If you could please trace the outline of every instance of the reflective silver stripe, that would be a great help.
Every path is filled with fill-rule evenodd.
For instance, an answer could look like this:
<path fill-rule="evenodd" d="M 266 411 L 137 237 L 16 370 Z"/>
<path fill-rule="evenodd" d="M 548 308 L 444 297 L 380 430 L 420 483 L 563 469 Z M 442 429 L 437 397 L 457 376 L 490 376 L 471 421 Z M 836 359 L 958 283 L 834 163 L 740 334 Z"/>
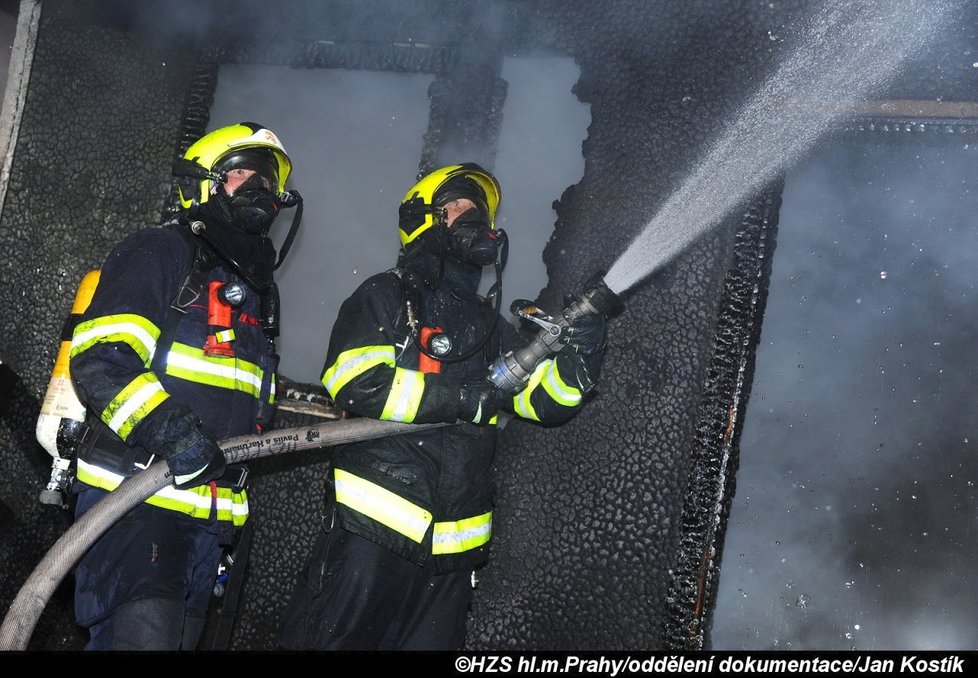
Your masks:
<path fill-rule="evenodd" d="M 114 339 L 129 344 L 144 361 L 148 365 L 155 353 L 158 338 L 137 322 L 118 321 L 105 324 L 98 324 L 99 319 L 89 322 L 86 327 L 79 326 L 80 331 L 75 333 L 72 338 L 72 353 L 76 354 L 102 338 L 114 337 Z M 126 340 L 131 338 L 134 342 Z"/>
<path fill-rule="evenodd" d="M 340 354 L 336 361 L 323 375 L 323 383 L 330 395 L 335 398 L 339 390 L 355 377 L 380 364 L 385 364 L 391 367 L 395 367 L 395 346 L 377 345 L 347 350 Z"/>
<path fill-rule="evenodd" d="M 239 516 L 247 516 L 249 512 L 249 509 L 247 501 L 243 503 L 235 503 L 232 498 L 218 497 L 217 500 L 217 507 L 218 511 L 230 511 L 232 515 Z"/>
<path fill-rule="evenodd" d="M 542 381 L 547 364 L 545 360 L 536 367 L 523 391 L 514 396 L 513 403 L 515 413 L 524 418 L 536 421 L 541 421 L 531 402 L 531 394 Z"/>
<path fill-rule="evenodd" d="M 374 483 L 337 467 L 334 471 L 335 489 L 337 502 L 353 509 L 418 543 L 422 541 L 432 520 L 432 514 L 421 507 Z"/>
<path fill-rule="evenodd" d="M 102 489 L 111 490 L 116 488 L 126 477 L 112 472 L 90 463 L 82 459 L 78 458 L 77 463 L 79 479 Z M 93 483 L 84 476 L 88 475 L 102 482 Z"/>
<path fill-rule="evenodd" d="M 379 419 L 412 423 L 417 414 L 424 391 L 424 372 L 397 367 L 395 371 L 390 391 L 381 415 Z"/>
<path fill-rule="evenodd" d="M 151 400 L 158 393 L 165 392 L 161 383 L 153 377 L 153 381 L 149 381 L 124 401 L 106 424 L 124 440 L 128 438 L 128 433 L 137 422 L 129 422 L 130 417 Z M 139 417 L 140 422 L 143 417 Z M 145 412 L 142 416 L 149 413 Z"/>
<path fill-rule="evenodd" d="M 580 403 L 582 396 L 579 390 L 564 383 L 559 373 L 556 360 L 551 359 L 546 372 L 542 383 L 545 389 L 557 403 L 565 406 L 572 407 Z"/>
<path fill-rule="evenodd" d="M 432 554 L 437 555 L 459 553 L 476 548 L 490 541 L 492 530 L 492 511 L 481 515 L 453 522 L 436 522 L 433 529 Z"/>
<path fill-rule="evenodd" d="M 167 485 L 148 498 L 146 502 L 152 505 L 186 514 L 198 518 L 209 518 L 213 501 L 210 488 L 206 486 L 199 486 L 199 492 L 192 489 L 183 490 Z M 78 479 L 90 485 L 109 491 L 115 490 L 126 477 L 78 458 Z M 249 507 L 245 493 L 241 493 L 241 499 L 235 501 L 233 492 L 228 488 L 219 488 L 216 504 L 219 519 L 224 519 L 219 514 L 224 513 L 236 525 L 243 524 L 249 513 Z"/>
<path fill-rule="evenodd" d="M 192 357 L 176 351 L 169 351 L 167 359 L 167 365 L 188 370 L 194 372 L 208 374 L 227 379 L 248 384 L 256 391 L 260 391 L 261 385 L 261 376 L 235 366 L 229 359 L 229 365 L 222 365 L 203 359 Z"/>

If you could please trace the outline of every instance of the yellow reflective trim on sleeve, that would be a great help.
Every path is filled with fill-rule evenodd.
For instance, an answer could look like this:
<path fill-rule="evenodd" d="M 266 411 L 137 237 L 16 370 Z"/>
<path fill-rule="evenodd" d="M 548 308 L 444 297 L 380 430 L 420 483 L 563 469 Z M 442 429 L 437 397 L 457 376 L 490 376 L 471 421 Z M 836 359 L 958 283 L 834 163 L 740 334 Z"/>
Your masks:
<path fill-rule="evenodd" d="M 396 367 L 390 391 L 383 410 L 380 416 L 380 420 L 389 420 L 408 423 L 412 423 L 418 411 L 425 386 L 424 373 L 419 371 Z"/>
<path fill-rule="evenodd" d="M 546 362 L 543 362 L 536 367 L 523 391 L 513 397 L 513 404 L 515 413 L 521 417 L 535 421 L 541 421 L 532 404 L 530 397 L 532 393 L 541 382 L 544 376 L 546 368 Z"/>
<path fill-rule="evenodd" d="M 419 506 L 374 483 L 337 467 L 334 472 L 336 499 L 338 503 L 343 504 L 418 543 L 422 541 L 432 520 L 432 514 Z"/>
<path fill-rule="evenodd" d="M 354 378 L 379 365 L 385 364 L 391 367 L 395 367 L 395 347 L 391 345 L 373 345 L 348 350 L 341 353 L 335 362 L 323 375 L 322 382 L 331 396 L 335 399 L 339 391 Z"/>
<path fill-rule="evenodd" d="M 233 329 L 229 329 L 225 330 L 219 331 L 215 334 L 215 338 L 217 342 L 222 343 L 234 341 L 235 337 L 235 333 Z"/>
<path fill-rule="evenodd" d="M 433 527 L 432 550 L 433 555 L 440 555 L 460 553 L 476 548 L 490 541 L 492 532 L 492 511 L 487 513 L 457 521 L 443 522 L 436 522 Z"/>
<path fill-rule="evenodd" d="M 105 407 L 100 416 L 101 420 L 123 440 L 127 439 L 133 428 L 158 406 L 170 396 L 154 374 L 149 372 L 138 375 Z"/>
<path fill-rule="evenodd" d="M 146 499 L 145 503 L 200 519 L 210 519 L 213 501 L 211 486 L 203 485 L 181 490 L 168 485 Z M 241 526 L 246 522 L 249 512 L 247 493 L 244 489 L 236 493 L 230 488 L 217 487 L 217 519 L 230 522 L 235 526 Z M 111 492 L 120 485 L 124 477 L 78 458 L 77 467 L 77 479 L 89 485 Z"/>
<path fill-rule="evenodd" d="M 142 360 L 144 365 L 148 366 L 155 352 L 161 330 L 147 318 L 134 314 L 117 314 L 98 317 L 79 324 L 73 332 L 70 356 L 73 357 L 97 344 L 119 342 L 130 346 Z"/>
<path fill-rule="evenodd" d="M 547 367 L 542 382 L 543 388 L 551 397 L 556 402 L 561 405 L 568 407 L 574 407 L 581 402 L 582 396 L 580 390 L 575 387 L 566 384 L 560 376 L 556 360 L 550 359 L 544 363 Z"/>
<path fill-rule="evenodd" d="M 193 382 L 246 393 L 256 398 L 260 397 L 263 371 L 258 365 L 236 357 L 206 356 L 202 350 L 182 343 L 174 342 L 167 356 L 166 373 L 167 375 Z"/>

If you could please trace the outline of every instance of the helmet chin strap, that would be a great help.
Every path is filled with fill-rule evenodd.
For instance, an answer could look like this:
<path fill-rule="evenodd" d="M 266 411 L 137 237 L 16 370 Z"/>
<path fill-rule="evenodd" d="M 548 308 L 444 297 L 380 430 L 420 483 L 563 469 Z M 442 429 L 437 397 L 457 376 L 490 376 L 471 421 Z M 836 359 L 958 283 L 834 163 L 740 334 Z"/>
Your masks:
<path fill-rule="evenodd" d="M 298 191 L 294 190 L 283 192 L 279 197 L 279 205 L 283 208 L 288 208 L 295 207 L 296 210 L 288 233 L 279 252 L 278 260 L 271 270 L 278 270 L 284 261 L 292 245 L 301 223 L 303 212 L 303 200 Z"/>

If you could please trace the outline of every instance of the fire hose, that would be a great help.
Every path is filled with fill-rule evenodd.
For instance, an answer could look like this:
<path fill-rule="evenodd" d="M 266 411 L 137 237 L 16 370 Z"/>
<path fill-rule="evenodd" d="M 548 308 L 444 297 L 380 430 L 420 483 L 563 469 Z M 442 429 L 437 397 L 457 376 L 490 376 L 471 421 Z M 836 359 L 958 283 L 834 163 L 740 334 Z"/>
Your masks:
<path fill-rule="evenodd" d="M 80 518 L 53 546 L 32 573 L 19 592 L 0 627 L 0 650 L 24 650 L 42 611 L 59 583 L 69 570 L 102 533 L 134 507 L 171 482 L 171 474 L 165 462 L 159 461 L 125 481 Z M 522 348 L 509 352 L 490 364 L 488 380 L 505 394 L 515 394 L 524 389 L 539 362 L 560 350 L 568 329 L 574 321 L 590 314 L 600 314 L 607 317 L 621 309 L 621 301 L 598 274 L 586 284 L 586 290 L 555 317 L 548 316 L 529 301 L 519 300 L 513 303 L 512 313 L 541 327 L 532 341 Z M 378 438 L 429 428 L 451 425 L 446 423 L 410 424 L 364 418 L 335 421 L 309 427 L 301 427 L 270 432 L 267 436 L 241 436 L 225 440 L 220 443 L 228 464 L 284 453 Z"/>
<path fill-rule="evenodd" d="M 0 630 L 0 651 L 25 650 L 42 612 L 58 585 L 77 561 L 108 528 L 133 508 L 170 483 L 172 476 L 166 463 L 161 460 L 152 464 L 145 470 L 127 479 L 75 522 L 55 543 L 22 586 L 7 613 Z M 221 441 L 220 445 L 229 464 L 285 453 L 338 445 L 450 425 L 445 423 L 413 424 L 358 418 L 333 421 L 317 425 L 272 431 L 266 435 L 234 437 Z"/>

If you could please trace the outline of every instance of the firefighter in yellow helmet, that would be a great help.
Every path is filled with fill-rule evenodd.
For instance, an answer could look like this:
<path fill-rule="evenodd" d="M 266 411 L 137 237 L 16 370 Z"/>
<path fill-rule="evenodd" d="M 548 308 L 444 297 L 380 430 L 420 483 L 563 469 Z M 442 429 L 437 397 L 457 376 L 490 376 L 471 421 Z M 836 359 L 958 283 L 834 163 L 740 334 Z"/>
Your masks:
<path fill-rule="evenodd" d="M 90 632 L 89 650 L 174 650 L 195 648 L 215 582 L 223 547 L 249 516 L 244 468 L 228 467 L 215 440 L 258 432 L 272 423 L 277 363 L 273 342 L 278 329 L 273 271 L 277 263 L 268 232 L 281 206 L 299 204 L 298 195 L 284 191 L 292 163 L 277 136 L 261 125 L 245 122 L 217 129 L 198 140 L 175 165 L 184 211 L 164 226 L 140 230 L 122 240 L 106 257 L 93 299 L 73 334 L 69 366 L 76 388 L 89 413 L 90 432 L 77 455 L 76 516 L 81 516 L 122 481 L 159 457 L 167 461 L 174 483 L 153 495 L 105 533 L 84 556 L 76 568 L 76 620 Z"/>
<path fill-rule="evenodd" d="M 448 422 L 455 425 L 337 447 L 331 461 L 326 520 L 310 562 L 300 579 L 285 617 L 281 644 L 289 649 L 459 649 L 463 643 L 473 570 L 486 562 L 493 526 L 493 459 L 500 411 L 551 425 L 572 417 L 594 384 L 604 344 L 604 318 L 582 319 L 568 349 L 541 363 L 524 391 L 510 398 L 487 380 L 491 361 L 525 342 L 498 314 L 499 276 L 505 257 L 505 235 L 494 226 L 501 190 L 494 176 L 474 163 L 441 167 L 410 188 L 399 209 L 400 256 L 397 268 L 368 278 L 342 306 L 331 336 L 321 379 L 338 406 L 358 416 L 411 423 Z M 486 300 L 477 293 L 483 266 L 496 266 L 497 280 Z"/>

